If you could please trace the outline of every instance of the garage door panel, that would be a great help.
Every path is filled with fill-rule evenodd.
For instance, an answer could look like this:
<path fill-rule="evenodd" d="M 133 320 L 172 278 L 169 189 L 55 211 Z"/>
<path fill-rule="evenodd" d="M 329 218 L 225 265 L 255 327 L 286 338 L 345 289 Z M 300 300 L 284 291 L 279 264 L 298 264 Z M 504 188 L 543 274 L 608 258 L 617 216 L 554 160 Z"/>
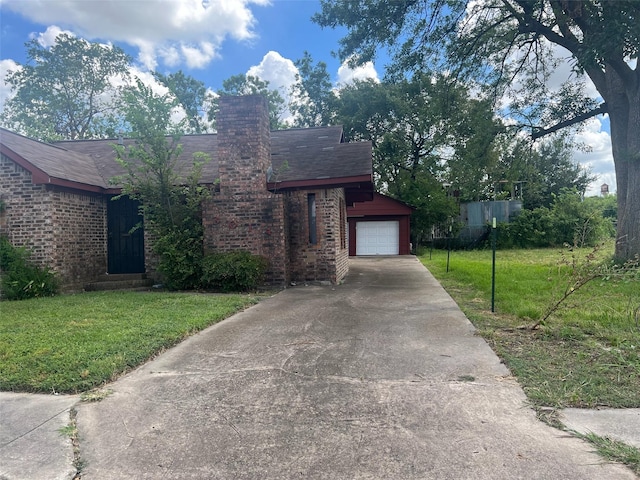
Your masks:
<path fill-rule="evenodd" d="M 399 254 L 399 221 L 379 221 L 363 222 L 365 221 L 356 223 L 356 255 L 395 255 Z"/>

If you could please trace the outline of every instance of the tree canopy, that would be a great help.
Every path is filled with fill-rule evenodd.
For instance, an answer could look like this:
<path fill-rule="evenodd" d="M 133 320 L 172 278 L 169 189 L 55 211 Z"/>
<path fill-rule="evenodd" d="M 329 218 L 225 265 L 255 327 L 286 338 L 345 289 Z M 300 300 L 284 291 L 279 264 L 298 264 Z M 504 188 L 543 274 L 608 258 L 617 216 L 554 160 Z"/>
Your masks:
<path fill-rule="evenodd" d="M 345 26 L 350 30 L 341 41 L 340 58 L 359 62 L 371 60 L 379 47 L 388 47 L 395 54 L 391 73 L 447 71 L 460 78 L 473 79 L 489 89 L 497 100 L 511 94 L 511 115 L 533 127 L 535 137 L 601 113 L 609 113 L 613 154 L 616 170 L 618 209 L 619 213 L 616 252 L 619 258 L 626 259 L 640 253 L 640 136 L 636 133 L 640 118 L 640 78 L 637 61 L 640 44 L 640 3 L 635 0 L 604 1 L 600 0 L 413 0 L 407 1 L 361 0 L 346 2 L 338 0 L 321 0 L 322 11 L 313 18 L 322 26 Z M 547 80 L 568 54 L 573 73 L 560 88 L 552 90 Z M 583 87 L 585 75 L 591 79 L 603 101 L 598 107 L 598 99 L 585 96 Z"/>
<path fill-rule="evenodd" d="M 9 73 L 5 80 L 16 94 L 6 102 L 2 116 L 3 125 L 21 133 L 43 140 L 82 139 L 114 136 L 117 123 L 115 116 L 119 94 L 118 82 L 127 78 L 130 58 L 118 47 L 93 43 L 65 34 L 59 34 L 53 47 L 47 48 L 34 39 L 26 44 L 28 63 Z"/>
<path fill-rule="evenodd" d="M 239 74 L 231 77 L 223 81 L 223 88 L 217 91 L 218 96 L 227 95 L 262 95 L 267 98 L 269 109 L 270 126 L 271 130 L 277 130 L 284 127 L 282 117 L 285 111 L 286 107 L 285 101 L 279 91 L 270 88 L 268 81 L 263 80 L 258 77 L 250 75 Z M 218 104 L 217 99 L 214 99 L 212 108 L 209 113 L 210 119 L 215 119 L 218 109 Z"/>
<path fill-rule="evenodd" d="M 207 107 L 210 108 L 213 101 L 212 95 L 207 89 L 204 83 L 190 76 L 186 75 L 181 71 L 166 75 L 156 72 L 153 73 L 154 77 L 158 82 L 167 87 L 170 92 L 178 100 L 180 107 L 184 109 L 187 120 L 187 133 L 193 133 L 198 134 L 207 132 L 209 129 L 209 125 L 207 121 Z"/>

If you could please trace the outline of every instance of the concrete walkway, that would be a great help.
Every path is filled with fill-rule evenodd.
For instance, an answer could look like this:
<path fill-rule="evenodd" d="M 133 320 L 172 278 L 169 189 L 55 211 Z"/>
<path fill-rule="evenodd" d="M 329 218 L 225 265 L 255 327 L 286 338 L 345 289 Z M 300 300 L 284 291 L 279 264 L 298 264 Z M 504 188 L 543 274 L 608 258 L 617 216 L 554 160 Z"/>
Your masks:
<path fill-rule="evenodd" d="M 349 275 L 344 285 L 296 287 L 280 293 L 204 331 L 109 386 L 115 393 L 98 403 L 76 403 L 83 480 L 136 479 L 532 479 L 635 479 L 634 475 L 624 466 L 605 463 L 589 444 L 537 421 L 519 385 L 437 282 L 415 257 L 353 258 Z M 0 479 L 71 478 L 68 468 L 71 451 L 50 453 L 63 461 L 38 472 L 28 468 L 32 454 L 44 448 L 31 433 L 5 444 L 18 434 L 0 435 Z M 5 427 L 6 394 L 0 396 L 0 427 Z M 61 397 L 75 404 L 74 397 Z"/>

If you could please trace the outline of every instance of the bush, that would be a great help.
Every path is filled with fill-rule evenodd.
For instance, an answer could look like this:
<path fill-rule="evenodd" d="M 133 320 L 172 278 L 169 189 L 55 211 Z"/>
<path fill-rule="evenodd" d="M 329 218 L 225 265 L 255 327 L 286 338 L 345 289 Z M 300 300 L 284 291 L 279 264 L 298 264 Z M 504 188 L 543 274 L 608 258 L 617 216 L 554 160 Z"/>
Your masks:
<path fill-rule="evenodd" d="M 29 254 L 26 249 L 14 247 L 5 237 L 0 237 L 0 292 L 2 299 L 11 300 L 17 300 L 54 295 L 58 289 L 58 284 L 54 273 L 48 269 L 44 269 L 31 263 L 29 259 Z"/>
<path fill-rule="evenodd" d="M 226 292 L 237 291 L 247 291 L 254 290 L 258 287 L 263 284 L 266 270 L 268 266 L 268 261 L 264 257 L 253 255 L 248 252 L 242 251 L 210 254 L 205 256 L 203 263 L 202 285 L 204 288 L 218 290 Z"/>
<path fill-rule="evenodd" d="M 169 290 L 184 290 L 198 288 L 201 281 L 203 253 L 201 239 L 187 231 L 182 231 L 175 229 L 154 240 L 154 250 L 159 256 L 158 270 L 163 274 L 164 284 Z"/>
<path fill-rule="evenodd" d="M 605 217 L 602 203 L 583 201 L 577 192 L 565 189 L 561 194 L 555 197 L 551 208 L 541 207 L 530 210 L 524 210 L 509 224 L 501 224 L 497 242 L 501 248 L 536 248 L 557 247 L 566 244 L 575 245 L 580 247 L 593 246 L 604 240 L 613 236 L 615 232 L 611 218 Z"/>

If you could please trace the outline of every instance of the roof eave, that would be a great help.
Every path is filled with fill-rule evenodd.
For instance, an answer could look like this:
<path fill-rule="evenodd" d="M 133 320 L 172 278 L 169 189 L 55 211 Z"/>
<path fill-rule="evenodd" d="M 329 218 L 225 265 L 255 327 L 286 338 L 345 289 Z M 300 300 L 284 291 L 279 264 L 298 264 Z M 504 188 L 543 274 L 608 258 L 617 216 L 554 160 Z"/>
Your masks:
<path fill-rule="evenodd" d="M 372 176 L 367 174 L 367 175 L 344 177 L 321 178 L 313 179 L 294 180 L 275 182 L 268 182 L 267 186 L 270 191 L 297 190 L 320 188 L 334 188 L 354 186 L 361 184 L 371 184 L 373 187 Z"/>
<path fill-rule="evenodd" d="M 97 185 L 92 185 L 51 176 L 5 145 L 0 144 L 0 152 L 12 161 L 31 173 L 32 177 L 32 183 L 37 184 L 54 185 L 73 189 L 98 193 L 119 193 L 120 189 L 107 188 Z"/>

